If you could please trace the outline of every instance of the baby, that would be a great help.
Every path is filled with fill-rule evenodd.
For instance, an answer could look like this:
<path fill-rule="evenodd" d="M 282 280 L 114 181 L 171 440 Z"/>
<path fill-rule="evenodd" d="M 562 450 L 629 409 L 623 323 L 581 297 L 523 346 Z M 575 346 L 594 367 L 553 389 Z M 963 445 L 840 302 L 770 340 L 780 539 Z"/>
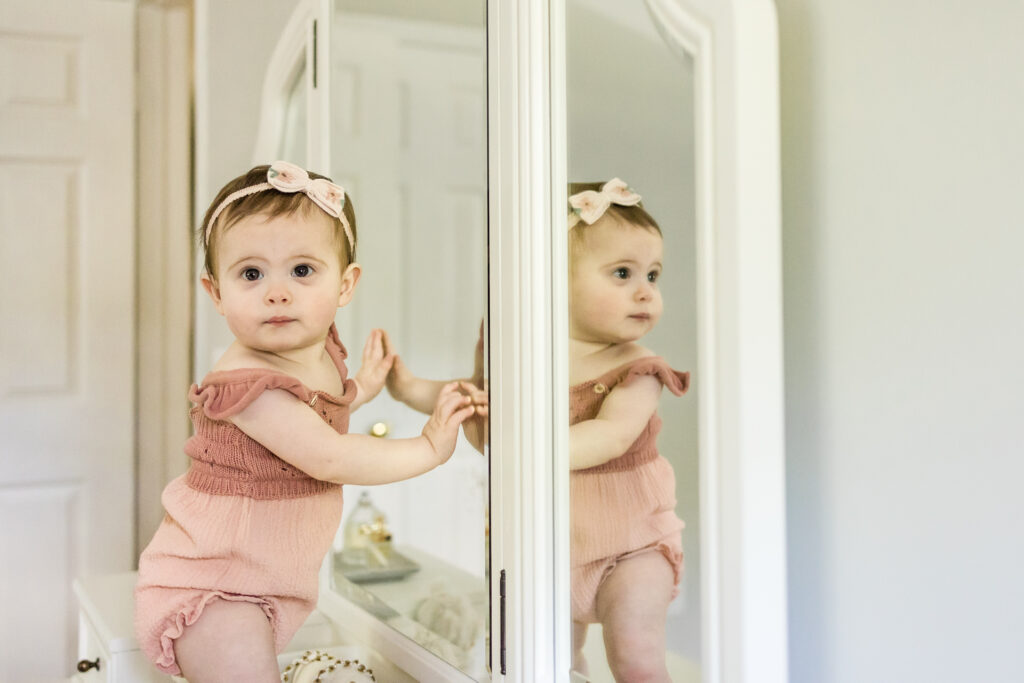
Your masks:
<path fill-rule="evenodd" d="M 190 388 L 194 431 L 184 450 L 193 459 L 188 472 L 170 483 L 161 497 L 167 515 L 140 558 L 136 602 L 136 633 L 141 647 L 162 672 L 186 676 L 191 683 L 238 681 L 271 683 L 280 680 L 276 658 L 316 604 L 319 567 L 332 542 L 342 513 L 342 483 L 370 485 L 403 480 L 426 472 L 451 458 L 461 422 L 475 410 L 453 382 L 440 387 L 429 419 L 418 438 L 384 440 L 346 432 L 350 412 L 380 392 L 395 357 L 384 350 L 383 334 L 376 330 L 367 341 L 359 374 L 349 379 L 345 351 L 333 322 L 336 310 L 351 300 L 362 270 L 355 261 L 356 225 L 351 201 L 341 186 L 292 164 L 280 161 L 253 169 L 228 183 L 212 202 L 200 231 L 207 258 L 201 282 L 236 339 L 202 382 Z"/>
<path fill-rule="evenodd" d="M 662 423 L 656 411 L 663 386 L 679 396 L 687 390 L 689 374 L 673 370 L 665 361 L 637 342 L 653 328 L 662 314 L 662 298 L 657 283 L 663 267 L 663 244 L 659 226 L 640 204 L 640 197 L 617 178 L 603 184 L 571 185 L 569 224 L 570 290 L 569 294 L 571 555 L 574 669 L 586 674 L 587 666 L 582 653 L 588 623 L 602 623 L 608 662 L 616 681 L 670 681 L 665 665 L 665 623 L 668 604 L 677 593 L 683 562 L 681 539 L 682 521 L 675 515 L 675 480 L 671 465 L 657 453 L 656 437 Z"/>

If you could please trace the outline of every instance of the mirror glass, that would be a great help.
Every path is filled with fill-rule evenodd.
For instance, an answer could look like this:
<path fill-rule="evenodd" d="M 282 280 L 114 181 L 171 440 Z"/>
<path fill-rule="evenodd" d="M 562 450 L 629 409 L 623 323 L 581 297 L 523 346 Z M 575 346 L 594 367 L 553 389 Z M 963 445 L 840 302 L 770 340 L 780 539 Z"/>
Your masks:
<path fill-rule="evenodd" d="M 663 313 L 655 326 L 635 341 L 679 371 L 692 371 L 697 367 L 693 62 L 684 50 L 666 40 L 667 32 L 658 26 L 644 0 L 566 0 L 567 173 L 569 181 L 602 183 L 618 176 L 642 197 L 642 206 L 662 229 L 662 266 L 656 284 L 663 302 Z M 648 495 L 625 487 L 640 486 L 629 472 L 587 472 L 575 458 L 572 480 L 572 593 L 582 595 L 579 609 L 574 603 L 574 620 L 584 614 L 582 607 L 593 595 L 597 622 L 574 630 L 583 657 L 574 652 L 574 667 L 588 669 L 587 677 L 594 682 L 615 680 L 609 658 L 628 666 L 629 655 L 614 652 L 617 633 L 659 633 L 661 617 L 637 617 L 647 585 L 636 585 L 637 594 L 617 583 L 629 561 L 643 560 L 644 553 L 622 558 L 649 543 L 642 528 L 651 515 L 661 515 L 672 506 L 671 490 L 646 512 L 639 508 Z M 677 596 L 664 606 L 665 663 L 671 681 L 700 681 L 701 625 L 701 551 L 699 503 L 697 376 L 690 375 L 690 390 L 680 398 L 663 388 L 657 410 L 664 423 L 656 439 L 657 450 L 674 472 L 674 513 L 686 524 L 680 534 L 685 561 Z M 599 347 L 570 338 L 570 385 L 574 391 L 631 356 L 593 355 Z M 613 540 L 596 561 L 587 548 L 595 532 L 596 502 L 621 498 L 626 508 L 614 514 L 616 520 L 631 519 L 622 539 Z M 584 300 L 570 293 L 570 337 L 588 337 L 572 324 Z M 570 429 L 570 451 L 575 455 L 587 436 Z M 603 388 L 612 397 L 617 379 L 587 385 L 594 393 Z M 581 263 L 570 245 L 570 292 L 574 292 L 575 265 Z M 656 549 L 646 553 L 668 567 L 668 561 Z M 654 568 L 653 581 L 664 581 L 665 569 Z M 646 230 L 629 228 L 621 234 L 637 236 Z M 641 614 L 656 614 L 658 609 L 643 605 Z M 638 549 L 630 537 L 644 537 Z M 585 230 L 592 226 L 582 223 L 572 230 Z M 600 341 L 600 333 L 593 333 L 589 341 Z M 647 269 L 630 275 L 645 278 Z M 581 250 L 595 246 L 584 240 Z"/>
<path fill-rule="evenodd" d="M 331 29 L 330 100 L 331 176 L 350 192 L 357 218 L 358 252 L 363 274 L 353 302 L 338 312 L 338 329 L 343 330 L 354 367 L 363 341 L 374 328 L 385 329 L 409 374 L 429 380 L 469 379 L 484 386 L 487 232 L 485 15 L 483 2 L 335 1 Z M 477 680 L 486 680 L 485 636 L 488 620 L 486 443 L 470 443 L 464 430 L 452 460 L 424 475 L 404 482 L 365 488 L 346 486 L 342 532 L 337 539 L 332 588 Z M 395 438 L 418 435 L 428 417 L 386 391 L 351 415 L 350 431 Z"/>

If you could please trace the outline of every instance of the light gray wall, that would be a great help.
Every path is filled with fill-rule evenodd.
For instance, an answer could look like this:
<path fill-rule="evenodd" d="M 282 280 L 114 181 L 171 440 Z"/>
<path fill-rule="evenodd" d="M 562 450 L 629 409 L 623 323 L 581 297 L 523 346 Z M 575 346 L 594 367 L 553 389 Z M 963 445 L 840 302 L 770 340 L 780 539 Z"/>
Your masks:
<path fill-rule="evenodd" d="M 844 1 L 778 0 L 781 46 L 788 505 L 791 675 L 792 683 L 997 683 L 1024 680 L 1024 598 L 1021 482 L 1024 478 L 1024 199 L 1024 4 L 1018 0 Z"/>

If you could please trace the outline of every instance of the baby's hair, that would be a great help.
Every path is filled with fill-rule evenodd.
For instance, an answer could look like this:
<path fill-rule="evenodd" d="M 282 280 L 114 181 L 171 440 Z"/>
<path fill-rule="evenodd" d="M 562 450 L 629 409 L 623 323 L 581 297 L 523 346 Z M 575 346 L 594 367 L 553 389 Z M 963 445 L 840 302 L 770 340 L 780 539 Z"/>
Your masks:
<path fill-rule="evenodd" d="M 256 192 L 230 202 L 217 217 L 216 223 L 210 227 L 209 241 L 206 240 L 206 229 L 213 214 L 228 196 L 239 190 L 266 182 L 269 165 L 259 165 L 227 183 L 212 201 L 198 230 L 198 239 L 205 249 L 204 267 L 210 278 L 216 278 L 216 254 L 220 236 L 228 229 L 247 216 L 263 215 L 269 218 L 291 215 L 300 211 L 305 215 L 322 215 L 331 220 L 335 231 L 335 237 L 339 243 L 340 261 L 343 270 L 355 260 L 356 222 L 351 197 L 345 193 L 342 210 L 351 230 L 353 242 L 350 246 L 342 220 L 325 213 L 308 197 L 302 192 L 287 193 L 272 189 Z M 331 179 L 310 171 L 308 176 L 312 179 Z"/>
<path fill-rule="evenodd" d="M 643 207 L 642 201 L 634 205 L 627 206 L 611 203 L 597 222 L 611 220 L 621 225 L 651 230 L 661 236 L 662 232 L 656 221 Z M 588 225 L 581 221 L 569 230 L 570 259 L 584 246 Z M 591 191 L 600 192 L 605 182 L 576 182 L 568 185 L 568 193 L 569 197 L 582 192 Z M 571 205 L 567 205 L 567 213 L 571 214 L 574 210 Z"/>

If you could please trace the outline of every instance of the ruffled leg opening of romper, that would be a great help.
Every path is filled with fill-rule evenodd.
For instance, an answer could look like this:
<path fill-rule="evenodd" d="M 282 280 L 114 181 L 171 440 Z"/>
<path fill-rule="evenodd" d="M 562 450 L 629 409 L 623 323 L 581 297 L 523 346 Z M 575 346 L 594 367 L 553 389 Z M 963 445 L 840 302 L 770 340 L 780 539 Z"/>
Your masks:
<path fill-rule="evenodd" d="M 684 571 L 684 553 L 679 547 L 668 541 L 662 540 L 656 544 L 655 549 L 663 555 L 669 563 L 673 571 L 673 588 L 671 596 L 673 600 L 679 595 L 681 579 Z"/>
<path fill-rule="evenodd" d="M 671 535 L 654 543 L 618 556 L 601 560 L 579 567 L 573 568 L 571 592 L 572 596 L 572 610 L 573 620 L 582 623 L 599 623 L 596 611 L 596 600 L 597 594 L 604 582 L 621 561 L 651 552 L 658 552 L 666 559 L 673 571 L 673 582 L 670 600 L 674 600 L 679 595 L 681 578 L 684 570 L 684 555 L 676 535 Z"/>
<path fill-rule="evenodd" d="M 152 660 L 161 672 L 174 676 L 181 676 L 181 670 L 177 663 L 174 648 L 174 641 L 184 633 L 185 628 L 192 625 L 198 620 L 206 606 L 216 598 L 236 602 L 248 602 L 258 604 L 271 623 L 276 642 L 279 629 L 279 616 L 273 604 L 267 599 L 255 596 L 227 593 L 220 591 L 197 591 L 196 595 L 163 622 L 165 624 L 154 639 L 159 646 Z"/>
<path fill-rule="evenodd" d="M 621 561 L 651 552 L 657 552 L 664 556 L 673 571 L 673 587 L 672 600 L 678 595 L 680 583 L 684 567 L 684 556 L 676 535 L 673 535 L 641 548 L 610 559 L 605 566 L 596 587 L 595 592 Z"/>

